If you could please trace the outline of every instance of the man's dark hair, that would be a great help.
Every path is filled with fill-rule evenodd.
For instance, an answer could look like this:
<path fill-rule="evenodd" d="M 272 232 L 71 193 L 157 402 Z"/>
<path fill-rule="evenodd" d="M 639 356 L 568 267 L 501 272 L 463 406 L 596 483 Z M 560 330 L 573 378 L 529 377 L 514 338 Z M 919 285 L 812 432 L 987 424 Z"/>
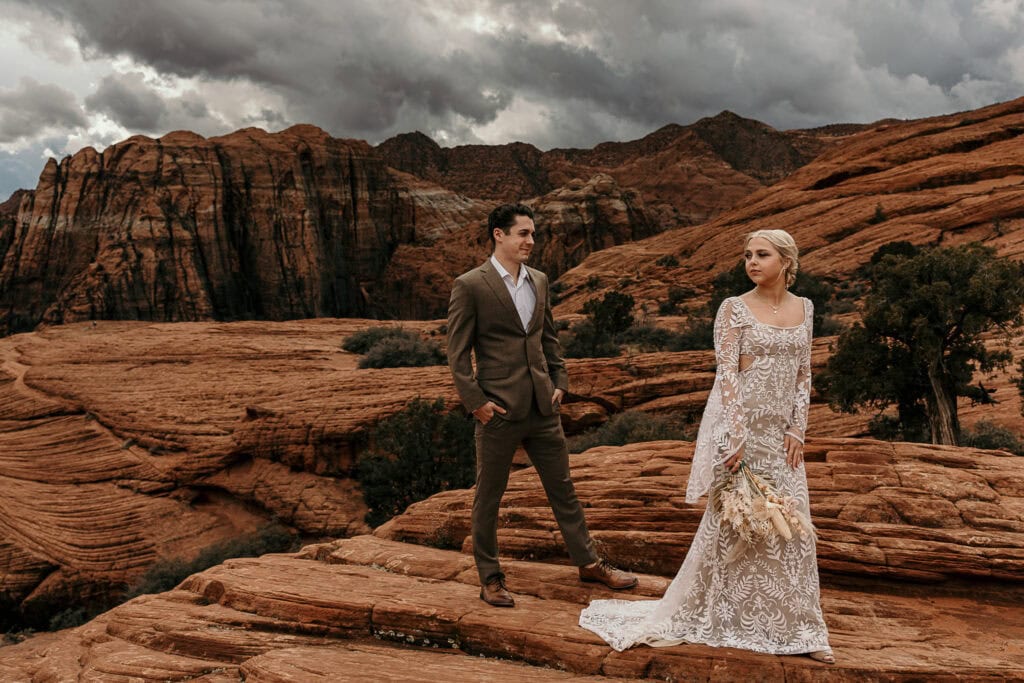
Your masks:
<path fill-rule="evenodd" d="M 532 209 L 524 204 L 518 203 L 513 204 L 502 204 L 495 208 L 488 216 L 488 233 L 493 247 L 496 245 L 493 232 L 495 228 L 499 228 L 508 235 L 511 228 L 515 223 L 517 216 L 524 216 L 533 219 L 534 215 Z"/>

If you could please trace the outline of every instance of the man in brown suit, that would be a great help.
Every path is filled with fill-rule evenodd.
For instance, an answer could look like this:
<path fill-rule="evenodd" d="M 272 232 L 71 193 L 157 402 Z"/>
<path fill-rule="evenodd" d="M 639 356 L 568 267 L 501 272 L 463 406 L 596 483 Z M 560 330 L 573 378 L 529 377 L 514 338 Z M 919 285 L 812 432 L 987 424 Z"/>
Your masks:
<path fill-rule="evenodd" d="M 515 602 L 506 588 L 498 557 L 497 520 L 500 501 L 506 488 L 512 459 L 517 446 L 522 443 L 539 476 L 570 553 L 584 581 L 597 581 L 617 590 L 636 586 L 637 578 L 612 567 L 597 556 L 570 475 L 567 449 L 558 410 L 569 383 L 553 320 L 546 274 L 525 265 L 533 249 L 535 229 L 532 211 L 522 204 L 497 206 L 487 220 L 494 253 L 486 263 L 456 278 L 451 296 L 448 317 L 448 361 L 461 401 L 477 420 L 475 436 L 477 461 L 476 491 L 472 514 L 472 530 L 474 554 L 481 584 L 481 599 L 495 606 L 512 607 Z M 474 373 L 471 355 L 475 355 L 476 369 Z"/>

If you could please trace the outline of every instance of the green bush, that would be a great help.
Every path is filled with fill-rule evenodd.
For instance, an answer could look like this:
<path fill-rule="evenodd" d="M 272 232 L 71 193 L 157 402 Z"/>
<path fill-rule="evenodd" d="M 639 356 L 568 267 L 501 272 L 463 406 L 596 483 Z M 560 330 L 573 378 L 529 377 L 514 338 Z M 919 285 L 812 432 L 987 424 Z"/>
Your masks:
<path fill-rule="evenodd" d="M 370 433 L 370 448 L 358 457 L 356 477 L 359 481 L 368 510 L 366 521 L 374 527 L 402 512 L 411 504 L 444 490 L 470 487 L 475 479 L 474 420 L 460 412 L 446 412 L 443 398 L 433 402 L 417 399 L 409 402 L 404 410 L 378 423 Z"/>
<path fill-rule="evenodd" d="M 424 341 L 418 337 L 414 338 L 400 337 L 386 337 L 374 343 L 360 360 L 358 364 L 358 368 L 378 368 L 421 367 L 441 365 L 446 364 L 446 359 L 437 343 Z"/>
<path fill-rule="evenodd" d="M 961 432 L 961 445 L 984 449 L 995 449 L 1008 451 L 1017 455 L 1024 455 L 1024 438 L 1019 434 L 1009 429 L 985 420 L 981 420 L 975 424 L 973 428 L 964 428 Z"/>
<path fill-rule="evenodd" d="M 570 452 L 577 453 L 599 446 L 620 446 L 630 443 L 663 440 L 688 440 L 693 438 L 693 425 L 688 421 L 672 419 L 635 410 L 628 410 L 613 416 L 604 424 L 568 439 Z"/>
<path fill-rule="evenodd" d="M 96 616 L 100 612 L 95 612 L 84 607 L 76 607 L 63 610 L 52 617 L 49 621 L 49 631 L 55 631 L 80 626 L 86 623 Z"/>
<path fill-rule="evenodd" d="M 875 210 L 873 214 L 867 221 L 868 224 L 873 225 L 879 224 L 886 221 L 887 217 L 880 203 L 876 205 Z"/>
<path fill-rule="evenodd" d="M 563 344 L 564 354 L 570 358 L 616 357 L 621 353 L 621 343 L 615 338 L 630 328 L 634 321 L 633 311 L 634 299 L 629 295 L 613 291 L 608 293 L 601 299 L 591 299 L 584 304 L 583 312 L 587 314 L 587 318 L 573 325 Z"/>
<path fill-rule="evenodd" d="M 668 350 L 672 351 L 705 350 L 714 348 L 714 321 L 710 317 L 695 315 L 688 319 L 682 331 L 677 333 L 673 340 L 673 344 Z"/>
<path fill-rule="evenodd" d="M 632 296 L 616 291 L 607 292 L 602 299 L 591 299 L 585 303 L 582 310 L 593 322 L 597 330 L 607 333 L 613 336 L 622 332 L 629 328 L 634 322 L 633 310 L 635 302 Z"/>
<path fill-rule="evenodd" d="M 567 288 L 564 282 L 556 280 L 556 281 L 549 284 L 550 301 L 552 306 L 557 305 L 561 300 L 563 294 Z"/>
<path fill-rule="evenodd" d="M 357 332 L 347 337 L 342 344 L 343 349 L 352 353 L 363 354 L 367 353 L 372 346 L 385 339 L 400 338 L 415 340 L 420 338 L 417 333 L 398 327 L 385 327 L 381 326 L 368 328 Z"/>
<path fill-rule="evenodd" d="M 634 325 L 615 338 L 616 342 L 632 346 L 643 352 L 650 352 L 667 350 L 675 346 L 678 333 L 668 329 L 647 324 L 648 325 Z"/>
<path fill-rule="evenodd" d="M 596 358 L 617 357 L 621 352 L 621 348 L 610 333 L 598 329 L 592 320 L 586 319 L 573 325 L 563 343 L 564 355 L 569 358 Z"/>
<path fill-rule="evenodd" d="M 915 416 L 916 419 L 909 419 L 886 415 L 877 415 L 869 420 L 868 431 L 872 437 L 880 440 L 925 443 L 930 441 L 930 428 L 924 415 Z"/>
<path fill-rule="evenodd" d="M 674 285 L 669 287 L 667 294 L 667 301 L 659 303 L 659 313 L 662 315 L 670 315 L 678 312 L 679 306 L 684 300 L 693 296 L 697 293 L 690 288 L 682 286 Z"/>
<path fill-rule="evenodd" d="M 839 335 L 848 327 L 837 319 L 831 316 L 824 316 L 814 331 L 815 336 L 821 337 Z"/>
<path fill-rule="evenodd" d="M 228 559 L 238 557 L 254 557 L 273 552 L 284 552 L 293 549 L 297 541 L 288 529 L 278 523 L 271 523 L 253 533 L 218 543 L 208 547 L 200 552 L 195 559 L 189 562 L 179 558 L 170 558 L 157 562 L 128 589 L 125 599 L 130 599 L 139 595 L 164 592 L 172 589 L 189 576 L 221 563 Z"/>

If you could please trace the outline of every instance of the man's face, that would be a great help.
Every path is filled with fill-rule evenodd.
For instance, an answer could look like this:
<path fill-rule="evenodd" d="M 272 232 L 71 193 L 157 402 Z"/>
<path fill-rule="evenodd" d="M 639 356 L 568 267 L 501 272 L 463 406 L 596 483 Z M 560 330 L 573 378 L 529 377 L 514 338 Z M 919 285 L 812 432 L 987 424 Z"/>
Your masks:
<path fill-rule="evenodd" d="M 500 229 L 494 229 L 495 243 L 495 254 L 499 261 L 523 264 L 530 258 L 534 244 L 535 225 L 533 220 L 525 216 L 516 216 L 516 221 L 511 227 L 508 235 Z"/>

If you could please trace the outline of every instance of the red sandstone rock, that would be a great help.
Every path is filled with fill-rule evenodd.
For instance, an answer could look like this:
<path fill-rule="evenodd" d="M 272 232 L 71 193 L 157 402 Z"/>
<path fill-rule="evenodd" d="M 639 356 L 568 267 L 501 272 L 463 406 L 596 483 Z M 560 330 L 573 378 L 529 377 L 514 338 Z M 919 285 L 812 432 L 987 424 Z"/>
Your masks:
<path fill-rule="evenodd" d="M 1024 629 L 1014 617 L 1014 597 L 986 591 L 972 596 L 914 595 L 912 591 L 872 592 L 855 588 L 824 587 L 822 601 L 838 662 L 831 668 L 801 656 L 781 657 L 695 645 L 660 648 L 640 647 L 616 654 L 595 635 L 576 626 L 580 609 L 593 598 L 653 599 L 664 590 L 668 579 L 643 574 L 637 590 L 617 593 L 580 583 L 572 566 L 508 560 L 508 581 L 518 600 L 515 610 L 497 610 L 480 602 L 471 558 L 465 554 L 364 537 L 304 548 L 299 554 L 230 561 L 185 580 L 174 592 L 139 597 L 80 627 L 0 649 L 0 673 L 6 680 L 137 679 L 263 680 L 439 680 L 587 680 L 601 674 L 605 679 L 722 680 L 876 680 L 909 681 L 948 676 L 963 680 L 1021 680 Z"/>
<path fill-rule="evenodd" d="M 664 300 L 669 286 L 680 284 L 700 288 L 739 260 L 744 235 L 755 229 L 783 228 L 792 233 L 801 249 L 801 268 L 819 276 L 847 277 L 883 244 L 900 239 L 919 244 L 960 244 L 978 240 L 995 247 L 1002 256 L 1024 257 L 1024 200 L 1021 132 L 1024 128 L 1024 98 L 974 111 L 914 121 L 883 124 L 847 138 L 779 182 L 745 198 L 736 207 L 699 226 L 674 229 L 651 238 L 597 252 L 561 278 L 567 286 L 559 311 L 577 311 L 593 292 L 583 285 L 594 275 L 632 273 L 632 283 L 620 288 L 613 282 L 601 281 L 605 290 L 616 287 L 651 305 Z M 678 259 L 679 267 L 659 266 L 658 259 L 670 255 Z M 878 207 L 885 220 L 876 219 Z"/>
<path fill-rule="evenodd" d="M 1008 482 L 1019 477 L 1019 458 L 994 451 L 865 440 L 809 439 L 806 454 L 812 516 L 818 531 L 819 566 L 828 573 L 920 581 L 939 581 L 956 578 L 1024 582 L 1024 490 Z M 602 554 L 615 563 L 639 571 L 671 575 L 679 568 L 704 509 L 684 503 L 692 444 L 684 442 L 657 442 L 619 447 L 601 447 L 573 457 L 576 488 L 587 509 L 588 524 Z M 565 556 L 559 533 L 533 468 L 513 473 L 503 503 L 499 541 L 503 553 L 544 561 Z M 439 542 L 468 551 L 472 491 L 451 491 L 414 505 L 373 532 L 381 538 L 426 544 Z"/>
<path fill-rule="evenodd" d="M 52 323 L 94 318 L 141 319 L 156 321 L 255 318 L 275 319 L 384 313 L 375 299 L 389 255 L 399 245 L 435 237 L 486 214 L 486 205 L 416 181 L 407 187 L 365 142 L 332 138 L 314 126 L 295 126 L 274 135 L 252 128 L 208 140 L 188 132 L 174 132 L 156 140 L 136 135 L 99 153 L 88 147 L 59 164 L 51 159 L 42 173 L 37 190 L 23 199 L 13 230 L 0 228 L 0 333 L 30 329 L 40 320 Z"/>
<path fill-rule="evenodd" d="M 98 596 L 114 591 L 161 557 L 190 556 L 211 543 L 257 528 L 273 515 L 307 536 L 359 534 L 365 509 L 351 473 L 365 431 L 415 398 L 443 398 L 454 408 L 457 399 L 446 367 L 358 371 L 357 357 L 340 349 L 342 339 L 373 321 L 320 319 L 309 321 L 157 324 L 102 321 L 60 326 L 0 340 L 0 478 L 11 491 L 0 502 L 9 531 L 0 532 L 0 575 L 6 576 L 1 590 L 18 601 L 53 599 L 75 590 Z M 609 415 L 629 409 L 698 417 L 714 378 L 713 352 L 633 354 L 611 359 L 569 360 L 571 391 L 563 408 L 563 424 L 570 435 L 604 422 Z M 963 517 L 967 526 L 983 523 L 1013 531 L 988 498 L 949 501 L 929 512 L 928 498 L 893 501 L 885 488 L 860 490 L 850 482 L 874 479 L 838 477 L 850 497 L 833 516 L 843 522 L 851 515 L 886 523 L 908 518 L 945 531 L 943 518 Z M 834 414 L 814 396 L 810 433 L 811 437 L 863 435 L 867 416 Z M 514 531 L 517 543 L 549 554 L 559 547 L 548 529 Z M 452 532 L 429 517 L 415 537 L 446 536 L 459 546 L 467 517 Z M 1000 403 L 996 412 L 969 411 L 964 423 L 995 415 L 1018 420 L 1019 400 Z M 441 321 L 402 324 L 440 342 Z M 818 367 L 827 357 L 828 340 L 816 340 L 812 363 Z M 676 555 L 686 549 L 683 535 L 668 545 Z M 902 479 L 888 470 L 885 486 L 901 486 Z M 1005 472 L 1000 487 L 1012 489 L 1013 472 Z M 1000 395 L 1012 389 L 1007 380 L 996 384 Z M 107 509 L 108 515 L 82 514 L 82 510 Z"/>

